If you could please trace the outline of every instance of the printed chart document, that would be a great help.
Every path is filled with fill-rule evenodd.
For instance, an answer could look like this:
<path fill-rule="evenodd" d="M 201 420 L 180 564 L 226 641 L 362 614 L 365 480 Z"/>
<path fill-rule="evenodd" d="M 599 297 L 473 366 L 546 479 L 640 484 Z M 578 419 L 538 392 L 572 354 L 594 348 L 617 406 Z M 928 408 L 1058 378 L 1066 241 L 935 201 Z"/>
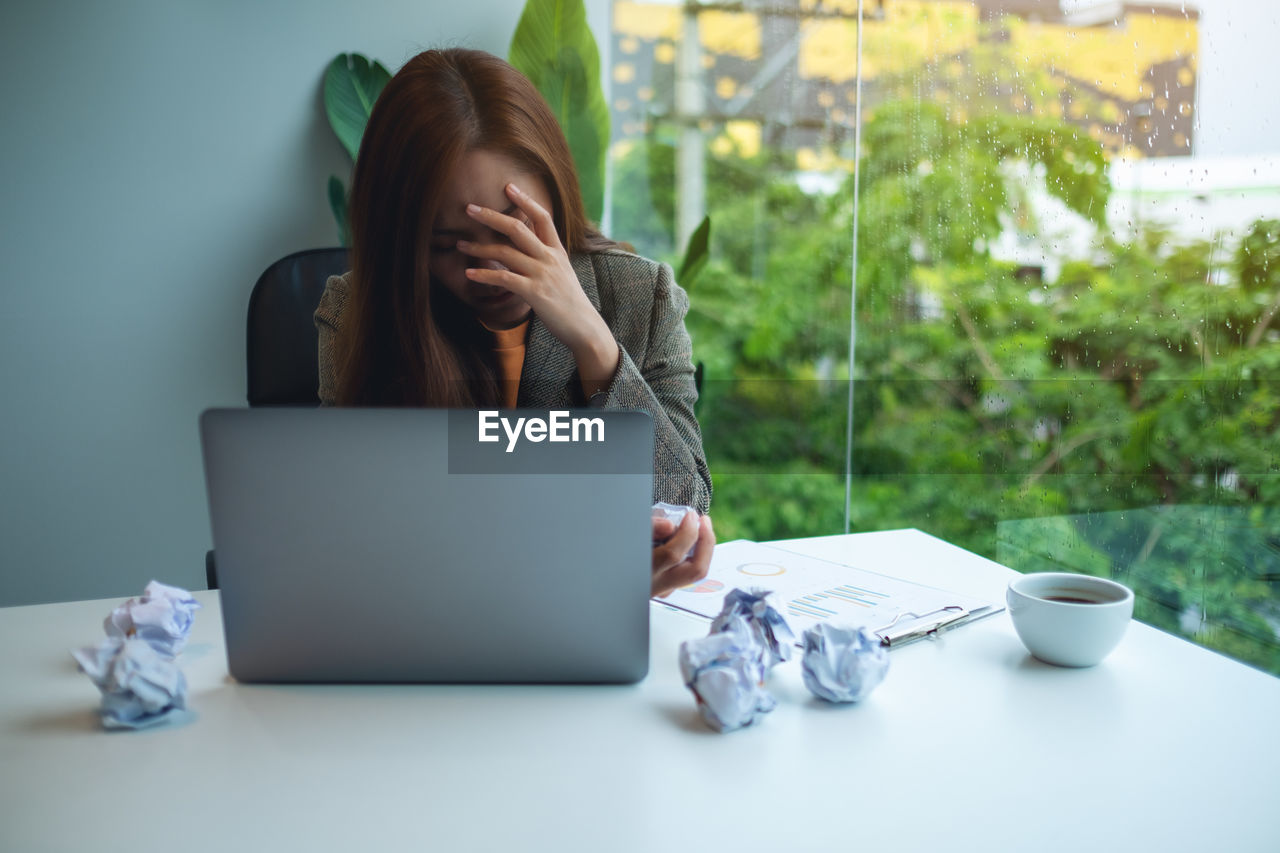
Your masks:
<path fill-rule="evenodd" d="M 807 629 L 822 621 L 865 628 L 878 635 L 884 645 L 895 646 L 1002 611 L 998 604 L 906 581 L 851 566 L 797 554 L 778 547 L 740 539 L 716 545 L 708 575 L 700 582 L 674 591 L 663 603 L 712 619 L 719 613 L 725 594 L 735 587 L 766 590 L 777 594 L 778 606 L 798 638 Z"/>

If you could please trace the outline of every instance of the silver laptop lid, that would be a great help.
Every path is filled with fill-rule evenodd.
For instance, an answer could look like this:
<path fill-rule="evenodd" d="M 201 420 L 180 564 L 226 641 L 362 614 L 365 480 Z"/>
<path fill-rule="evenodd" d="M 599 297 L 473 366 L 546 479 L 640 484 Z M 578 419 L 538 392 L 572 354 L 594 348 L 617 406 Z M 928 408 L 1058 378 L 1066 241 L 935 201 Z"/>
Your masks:
<path fill-rule="evenodd" d="M 588 410 L 568 412 L 405 409 L 226 409 L 206 411 L 200 418 L 205 468 L 230 672 L 240 681 L 317 682 L 634 682 L 647 673 L 653 445 L 652 421 L 647 413 Z"/>

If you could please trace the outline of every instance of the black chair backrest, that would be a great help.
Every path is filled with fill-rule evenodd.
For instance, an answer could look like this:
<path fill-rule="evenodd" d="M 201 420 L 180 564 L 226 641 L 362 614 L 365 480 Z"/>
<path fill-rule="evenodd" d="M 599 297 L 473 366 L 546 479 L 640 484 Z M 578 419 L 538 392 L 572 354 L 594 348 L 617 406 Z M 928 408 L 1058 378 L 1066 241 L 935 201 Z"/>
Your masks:
<path fill-rule="evenodd" d="M 345 248 L 327 248 L 301 251 L 277 260 L 261 274 L 251 293 L 247 315 L 247 399 L 250 406 L 319 406 L 318 333 L 314 325 L 313 316 L 329 276 L 342 274 L 349 269 L 349 251 Z M 206 580 L 209 589 L 218 589 L 215 551 L 206 552 Z"/>
<path fill-rule="evenodd" d="M 297 252 L 275 262 L 262 273 L 254 287 L 249 302 L 247 321 L 247 399 L 250 406 L 281 405 L 318 406 L 318 334 L 312 318 L 329 276 L 349 271 L 349 251 L 345 248 L 326 248 Z"/>

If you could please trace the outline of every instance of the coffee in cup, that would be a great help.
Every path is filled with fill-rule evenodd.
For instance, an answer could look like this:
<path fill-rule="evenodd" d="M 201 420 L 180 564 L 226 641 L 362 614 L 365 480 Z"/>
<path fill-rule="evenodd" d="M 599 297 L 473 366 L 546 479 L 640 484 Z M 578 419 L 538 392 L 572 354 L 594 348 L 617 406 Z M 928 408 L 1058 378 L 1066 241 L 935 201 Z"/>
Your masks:
<path fill-rule="evenodd" d="M 1123 636 L 1132 617 L 1134 598 L 1132 589 L 1112 580 L 1079 574 L 1050 572 L 1023 575 L 1010 583 L 1006 596 L 1009 612 L 1018 636 L 1033 656 L 1047 663 L 1070 667 L 1084 667 L 1096 665 L 1113 650 Z"/>

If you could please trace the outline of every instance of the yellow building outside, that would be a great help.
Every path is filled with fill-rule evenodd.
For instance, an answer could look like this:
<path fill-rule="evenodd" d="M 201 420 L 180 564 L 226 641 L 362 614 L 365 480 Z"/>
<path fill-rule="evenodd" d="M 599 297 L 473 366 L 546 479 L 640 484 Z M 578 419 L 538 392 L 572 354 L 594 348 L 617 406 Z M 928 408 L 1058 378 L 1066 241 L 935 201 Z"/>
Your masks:
<path fill-rule="evenodd" d="M 857 56 L 857 0 L 771 0 L 768 11 L 751 11 L 751 2 L 696 12 L 706 109 L 704 125 L 713 130 L 712 153 L 754 155 L 769 124 L 789 120 L 799 129 L 788 137 L 800 168 L 829 168 L 851 149 L 840 141 L 851 134 L 857 112 L 856 76 L 861 70 L 864 112 L 894 92 L 947 103 L 962 120 L 968 110 L 993 108 L 1061 117 L 1093 136 L 1111 153 L 1135 157 L 1186 155 L 1192 152 L 1198 41 L 1198 12 L 1178 6 L 1125 4 L 1115 20 L 1092 25 L 1020 12 L 999 13 L 1019 4 L 995 0 L 866 0 L 861 66 Z M 674 118 L 674 72 L 684 6 L 619 0 L 613 6 L 614 65 L 612 75 L 615 140 L 638 139 L 649 121 Z M 766 79 L 756 92 L 751 87 L 763 73 Z"/>

